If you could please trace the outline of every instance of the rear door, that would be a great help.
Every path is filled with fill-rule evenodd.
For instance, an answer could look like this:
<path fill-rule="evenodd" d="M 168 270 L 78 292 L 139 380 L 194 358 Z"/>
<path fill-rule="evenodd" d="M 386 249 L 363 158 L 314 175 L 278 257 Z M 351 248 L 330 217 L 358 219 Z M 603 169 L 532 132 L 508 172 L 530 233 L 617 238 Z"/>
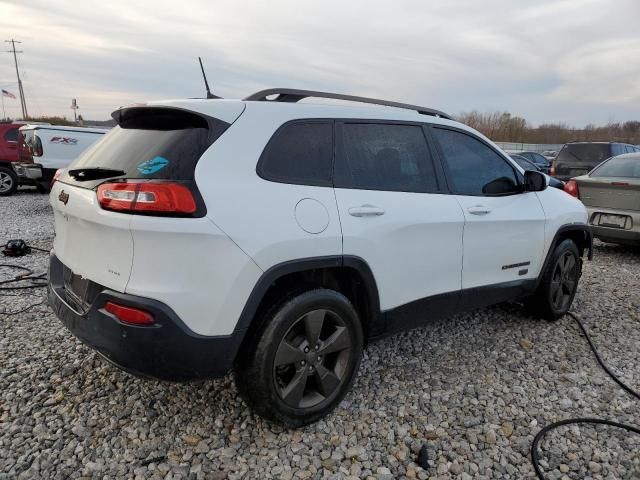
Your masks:
<path fill-rule="evenodd" d="M 463 240 L 462 290 L 536 278 L 541 266 L 545 237 L 545 215 L 535 192 L 522 192 L 519 185 L 519 174 L 511 164 L 487 143 L 469 132 L 447 127 L 433 127 L 432 131 L 444 160 L 448 183 L 464 213 L 465 221 Z"/>
<path fill-rule="evenodd" d="M 229 126 L 228 122 L 178 109 L 155 107 L 149 108 L 128 109 L 120 119 L 120 124 L 87 150 L 65 170 L 54 184 L 50 195 L 55 221 L 54 253 L 63 264 L 75 274 L 120 292 L 124 291 L 130 276 L 134 250 L 131 226 L 138 216 L 134 214 L 103 209 L 99 204 L 96 191 L 99 185 L 105 182 L 168 180 L 183 184 L 192 191 L 198 205 L 196 217 L 204 214 L 194 177 L 196 164 L 204 152 Z M 235 118 L 243 111 L 239 103 Z M 163 218 L 154 217 L 155 223 L 161 223 Z M 106 173 L 99 169 L 110 169 Z"/>
<path fill-rule="evenodd" d="M 343 235 L 343 254 L 361 257 L 367 262 L 377 282 L 382 310 L 388 310 L 421 299 L 444 293 L 455 293 L 456 297 L 460 289 L 462 258 L 462 231 L 464 219 L 462 212 L 454 197 L 446 193 L 441 167 L 435 161 L 421 124 L 408 124 L 346 121 L 337 125 L 337 146 L 334 183 Z M 454 308 L 456 299 L 452 298 L 447 305 Z"/>

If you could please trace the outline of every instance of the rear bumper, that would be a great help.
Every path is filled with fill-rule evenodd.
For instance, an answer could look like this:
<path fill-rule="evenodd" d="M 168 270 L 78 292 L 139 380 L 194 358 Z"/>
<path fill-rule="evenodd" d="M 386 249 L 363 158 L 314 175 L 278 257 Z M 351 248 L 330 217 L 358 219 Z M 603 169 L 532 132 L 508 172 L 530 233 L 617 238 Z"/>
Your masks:
<path fill-rule="evenodd" d="M 587 207 L 589 218 L 589 222 L 591 226 L 594 237 L 606 242 L 616 243 L 628 245 L 640 245 L 640 212 L 636 211 L 617 210 L 607 208 L 591 207 Z M 598 213 L 623 215 L 631 217 L 631 228 L 627 229 L 595 225 L 592 223 L 597 216 Z"/>
<path fill-rule="evenodd" d="M 222 377 L 230 370 L 243 337 L 241 333 L 235 332 L 231 335 L 214 337 L 198 335 L 190 330 L 169 307 L 155 300 L 120 293 L 98 286 L 97 292 L 86 312 L 76 306 L 72 307 L 66 297 L 63 276 L 64 265 L 53 254 L 50 260 L 48 296 L 50 305 L 62 323 L 81 341 L 98 352 L 111 363 L 135 375 L 169 381 L 183 381 Z M 144 309 L 154 315 L 155 325 L 142 327 L 124 324 L 102 308 L 110 300 L 125 305 Z"/>
<path fill-rule="evenodd" d="M 41 165 L 37 164 L 27 164 L 17 163 L 13 165 L 14 171 L 21 180 L 30 180 L 34 181 L 39 180 L 43 177 L 43 170 Z"/>

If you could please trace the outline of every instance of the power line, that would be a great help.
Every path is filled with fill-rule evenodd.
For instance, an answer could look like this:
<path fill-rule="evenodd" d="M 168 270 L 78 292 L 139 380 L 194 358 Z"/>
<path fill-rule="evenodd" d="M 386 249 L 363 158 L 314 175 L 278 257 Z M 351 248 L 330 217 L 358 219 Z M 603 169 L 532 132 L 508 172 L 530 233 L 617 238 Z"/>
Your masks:
<path fill-rule="evenodd" d="M 23 43 L 12 39 L 10 40 L 5 40 L 5 43 L 11 43 L 12 49 L 6 51 L 9 53 L 13 53 L 16 71 L 17 80 L 22 112 L 23 117 L 24 121 L 28 119 L 28 115 L 25 96 L 19 72 L 17 58 L 17 53 L 23 53 L 23 51 L 16 51 L 15 44 L 18 43 Z"/>

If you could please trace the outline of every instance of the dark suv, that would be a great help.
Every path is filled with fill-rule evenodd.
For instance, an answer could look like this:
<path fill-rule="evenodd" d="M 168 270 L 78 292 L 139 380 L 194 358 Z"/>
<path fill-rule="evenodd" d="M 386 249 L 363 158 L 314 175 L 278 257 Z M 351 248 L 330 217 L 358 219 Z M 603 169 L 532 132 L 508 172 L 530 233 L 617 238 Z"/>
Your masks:
<path fill-rule="evenodd" d="M 640 152 L 640 148 L 629 144 L 613 142 L 572 142 L 564 145 L 555 160 L 552 169 L 552 173 L 561 180 L 567 180 L 573 177 L 584 175 L 590 171 L 603 161 L 614 156 L 626 153 Z"/>

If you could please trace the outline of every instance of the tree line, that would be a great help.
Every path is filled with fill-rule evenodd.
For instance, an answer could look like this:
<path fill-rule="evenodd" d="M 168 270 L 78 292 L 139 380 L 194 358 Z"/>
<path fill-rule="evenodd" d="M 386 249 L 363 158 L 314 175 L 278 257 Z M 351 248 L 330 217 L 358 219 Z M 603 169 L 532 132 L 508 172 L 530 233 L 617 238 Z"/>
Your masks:
<path fill-rule="evenodd" d="M 581 129 L 572 127 L 565 123 L 549 123 L 534 127 L 528 124 L 524 118 L 512 115 L 507 112 L 482 113 L 474 110 L 468 113 L 463 113 L 458 116 L 457 120 L 481 132 L 493 141 L 524 143 L 553 144 L 561 144 L 573 141 L 617 141 L 625 143 L 640 144 L 640 121 L 610 122 L 603 126 L 598 126 L 590 124 Z"/>

